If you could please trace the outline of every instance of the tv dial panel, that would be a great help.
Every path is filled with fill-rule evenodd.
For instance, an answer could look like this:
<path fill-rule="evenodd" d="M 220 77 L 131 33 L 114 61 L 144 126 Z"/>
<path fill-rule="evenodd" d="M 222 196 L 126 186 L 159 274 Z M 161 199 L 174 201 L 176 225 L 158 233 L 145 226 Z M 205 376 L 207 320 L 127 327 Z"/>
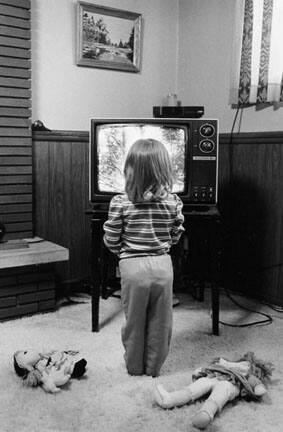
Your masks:
<path fill-rule="evenodd" d="M 199 148 L 201 152 L 205 154 L 209 154 L 212 153 L 215 148 L 215 142 L 212 138 L 215 134 L 215 128 L 212 124 L 208 123 L 204 123 L 206 124 L 201 125 L 199 129 L 199 135 L 205 139 L 200 140 L 199 144 Z"/>
<path fill-rule="evenodd" d="M 193 139 L 192 169 L 191 198 L 192 203 L 216 204 L 217 200 L 217 192 L 218 174 L 217 170 L 218 162 L 217 158 L 218 156 L 218 124 L 217 120 L 212 120 L 200 119 L 194 121 L 194 130 L 192 135 Z"/>

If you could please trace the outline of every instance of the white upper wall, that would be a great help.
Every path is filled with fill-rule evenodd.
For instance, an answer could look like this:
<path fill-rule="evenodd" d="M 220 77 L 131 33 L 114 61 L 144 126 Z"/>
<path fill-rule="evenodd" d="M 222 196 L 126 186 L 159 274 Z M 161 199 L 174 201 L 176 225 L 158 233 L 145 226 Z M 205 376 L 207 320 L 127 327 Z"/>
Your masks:
<path fill-rule="evenodd" d="M 178 32 L 178 0 L 111 0 L 87 1 L 90 3 L 122 9 L 143 14 L 142 57 L 141 73 L 134 73 L 86 67 L 80 67 L 76 65 L 76 0 L 31 0 L 32 10 L 32 117 L 33 121 L 38 119 L 44 122 L 45 126 L 53 130 L 89 130 L 89 117 L 140 117 L 145 116 L 152 117 L 152 106 L 162 104 L 162 97 L 171 92 L 176 92 L 176 67 Z"/>
<path fill-rule="evenodd" d="M 229 90 L 232 55 L 231 51 L 233 39 L 234 13 L 234 0 L 179 0 L 179 28 L 178 93 L 183 105 L 200 105 L 205 107 L 205 117 L 219 119 L 220 132 L 230 132 L 232 127 L 236 111 L 229 106 Z M 253 107 L 246 108 L 242 111 L 242 115 L 238 114 L 238 121 L 241 117 L 240 128 L 242 132 L 283 130 L 283 108 L 275 109 L 271 106 L 264 109 L 257 109 Z M 237 121 L 234 131 L 238 130 L 239 122 Z"/>
<path fill-rule="evenodd" d="M 230 132 L 236 111 L 228 105 L 234 17 L 234 0 L 98 0 L 96 4 L 123 9 L 143 14 L 143 28 L 142 67 L 140 73 L 133 73 L 76 66 L 76 0 L 31 0 L 32 8 L 32 80 L 33 120 L 41 119 L 48 128 L 55 130 L 89 130 L 89 117 L 135 117 L 152 116 L 152 106 L 162 104 L 165 95 L 172 92 L 177 93 L 183 105 L 203 105 L 205 109 L 205 117 L 219 118 L 220 132 Z M 283 108 L 275 110 L 272 106 L 261 110 L 251 107 L 243 110 L 241 118 L 241 131 L 270 131 L 283 130 Z M 234 130 L 238 130 L 239 122 Z"/>

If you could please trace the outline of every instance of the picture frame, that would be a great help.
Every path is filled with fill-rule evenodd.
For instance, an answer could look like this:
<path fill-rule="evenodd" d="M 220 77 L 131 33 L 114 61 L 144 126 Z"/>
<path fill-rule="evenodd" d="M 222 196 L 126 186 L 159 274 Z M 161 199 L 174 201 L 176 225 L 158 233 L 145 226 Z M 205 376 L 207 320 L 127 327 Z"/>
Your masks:
<path fill-rule="evenodd" d="M 77 65 L 81 66 L 108 69 L 131 72 L 139 72 L 141 65 L 141 32 L 142 18 L 141 14 L 124 10 L 102 6 L 90 3 L 79 1 L 77 5 Z"/>

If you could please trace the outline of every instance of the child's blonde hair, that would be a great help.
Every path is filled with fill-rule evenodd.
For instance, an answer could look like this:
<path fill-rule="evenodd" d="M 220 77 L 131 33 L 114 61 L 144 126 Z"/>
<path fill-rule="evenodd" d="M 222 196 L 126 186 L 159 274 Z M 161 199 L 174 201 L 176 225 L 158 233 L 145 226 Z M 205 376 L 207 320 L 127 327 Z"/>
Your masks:
<path fill-rule="evenodd" d="M 124 168 L 125 182 L 125 190 L 131 202 L 141 202 L 150 199 L 159 199 L 164 197 L 172 190 L 173 182 L 173 173 L 172 166 L 168 152 L 164 145 L 161 142 L 154 139 L 138 139 L 131 147 L 127 155 Z"/>

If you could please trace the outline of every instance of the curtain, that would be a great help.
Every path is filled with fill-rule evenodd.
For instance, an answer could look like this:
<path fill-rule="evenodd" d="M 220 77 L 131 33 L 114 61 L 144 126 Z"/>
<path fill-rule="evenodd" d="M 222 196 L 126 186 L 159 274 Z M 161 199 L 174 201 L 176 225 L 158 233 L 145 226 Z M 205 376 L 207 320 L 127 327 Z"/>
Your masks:
<path fill-rule="evenodd" d="M 283 0 L 236 0 L 233 55 L 231 77 L 230 104 L 242 105 L 283 102 Z"/>

